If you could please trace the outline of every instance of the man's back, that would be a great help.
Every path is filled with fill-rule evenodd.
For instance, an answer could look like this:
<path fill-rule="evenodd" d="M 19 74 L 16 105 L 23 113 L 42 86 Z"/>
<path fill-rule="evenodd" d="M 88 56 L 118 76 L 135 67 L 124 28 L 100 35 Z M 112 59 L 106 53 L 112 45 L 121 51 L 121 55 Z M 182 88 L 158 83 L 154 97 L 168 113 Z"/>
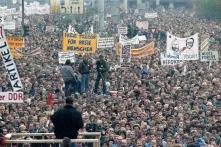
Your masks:
<path fill-rule="evenodd" d="M 55 132 L 54 130 L 57 139 L 62 139 L 65 137 L 71 138 L 72 139 L 76 139 L 78 135 L 78 130 L 81 128 L 83 128 L 83 122 L 81 114 L 72 106 L 70 105 L 66 105 L 65 107 L 59 110 L 53 115 L 51 119 L 54 125 L 55 129 Z"/>

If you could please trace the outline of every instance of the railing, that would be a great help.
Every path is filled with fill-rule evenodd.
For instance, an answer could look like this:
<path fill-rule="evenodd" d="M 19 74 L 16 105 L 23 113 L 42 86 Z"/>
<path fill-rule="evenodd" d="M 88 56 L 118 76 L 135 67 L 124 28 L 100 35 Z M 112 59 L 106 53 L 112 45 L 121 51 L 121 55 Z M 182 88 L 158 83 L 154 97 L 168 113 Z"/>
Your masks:
<path fill-rule="evenodd" d="M 7 145 L 12 146 L 12 144 L 40 144 L 44 143 L 51 144 L 58 143 L 62 143 L 63 140 L 57 139 L 43 139 L 47 136 L 53 137 L 54 135 L 54 133 L 11 133 L 10 136 L 11 140 L 7 140 Z M 93 147 L 100 147 L 100 143 L 101 133 L 99 132 L 81 132 L 80 131 L 79 136 L 93 136 L 96 138 L 94 139 L 72 139 L 71 142 L 74 143 L 92 143 L 93 145 Z M 43 138 L 38 140 L 34 139 L 28 140 L 20 139 L 16 139 L 19 137 L 41 137 Z"/>
<path fill-rule="evenodd" d="M 47 139 L 45 140 L 7 140 L 6 142 L 7 146 L 11 146 L 12 147 L 13 144 L 61 144 L 64 141 L 60 139 Z M 100 147 L 100 140 L 98 139 L 72 139 L 71 142 L 74 143 L 93 143 L 93 147 Z M 50 145 L 52 146 L 54 145 Z"/>

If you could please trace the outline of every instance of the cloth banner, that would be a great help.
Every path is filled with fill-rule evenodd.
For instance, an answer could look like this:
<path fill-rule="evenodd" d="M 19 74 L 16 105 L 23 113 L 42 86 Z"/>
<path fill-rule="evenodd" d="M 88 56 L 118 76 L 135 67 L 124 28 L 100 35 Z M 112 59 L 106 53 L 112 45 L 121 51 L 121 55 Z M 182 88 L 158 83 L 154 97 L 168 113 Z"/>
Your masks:
<path fill-rule="evenodd" d="M 164 66 L 170 65 L 173 66 L 179 64 L 183 62 L 184 61 L 180 60 L 180 56 L 178 55 L 172 55 L 165 53 L 161 53 L 160 57 L 161 61 L 161 65 Z"/>
<path fill-rule="evenodd" d="M 24 99 L 24 97 L 23 92 L 0 92 L 0 103 L 23 103 Z"/>
<path fill-rule="evenodd" d="M 7 71 L 9 79 L 11 83 L 11 85 L 14 91 L 17 91 L 22 89 L 23 87 L 17 70 L 16 65 L 12 57 L 12 56 L 11 52 L 8 46 L 4 31 L 2 26 L 0 26 L 0 52 L 2 59 L 3 57 L 3 62 Z"/>
<path fill-rule="evenodd" d="M 126 27 L 118 27 L 118 34 L 121 34 L 126 35 L 128 32 L 128 28 Z"/>
<path fill-rule="evenodd" d="M 68 60 L 70 60 L 72 64 L 73 63 L 75 62 L 75 55 L 73 51 L 68 51 L 70 52 L 59 52 L 58 56 L 59 58 L 59 64 L 66 64 L 64 63 Z"/>
<path fill-rule="evenodd" d="M 136 21 L 136 25 L 139 29 L 148 30 L 149 25 L 148 21 Z"/>
<path fill-rule="evenodd" d="M 120 43 L 123 44 L 128 44 L 135 45 L 139 44 L 139 38 L 136 36 L 130 39 L 129 40 L 126 36 L 120 35 L 119 40 Z"/>
<path fill-rule="evenodd" d="M 204 51 L 200 53 L 200 61 L 204 62 L 209 61 L 219 61 L 219 58 L 218 51 Z"/>
<path fill-rule="evenodd" d="M 158 13 L 156 12 L 152 13 L 145 13 L 145 17 L 144 15 L 145 18 L 151 18 L 149 19 L 156 18 L 158 17 Z"/>
<path fill-rule="evenodd" d="M 105 38 L 98 38 L 97 48 L 102 48 L 100 49 L 107 48 L 112 48 L 114 45 L 114 37 L 107 37 Z"/>
<path fill-rule="evenodd" d="M 184 60 L 199 60 L 199 47 L 198 38 L 198 34 L 196 34 L 186 38 L 180 38 L 173 35 L 168 32 L 167 33 L 167 53 L 173 55 L 179 55 L 182 57 L 179 59 Z"/>
<path fill-rule="evenodd" d="M 140 48 L 134 49 L 131 50 L 131 57 L 134 58 L 140 58 L 149 56 L 154 54 L 155 53 L 154 42 L 150 42 L 152 43 L 147 44 L 144 46 Z"/>
<path fill-rule="evenodd" d="M 121 67 L 128 67 L 130 65 L 131 59 L 131 45 L 130 44 L 126 44 L 122 46 L 120 57 L 120 63 Z"/>
<path fill-rule="evenodd" d="M 20 55 L 17 51 L 17 49 L 20 49 L 24 47 L 24 38 L 22 37 L 17 37 L 9 36 L 8 38 L 7 36 L 7 41 L 8 45 L 11 50 L 11 52 L 13 56 L 13 58 L 17 59 L 20 58 L 21 53 Z"/>
<path fill-rule="evenodd" d="M 95 34 L 77 34 L 64 32 L 63 35 L 63 50 L 64 52 L 69 51 L 73 51 L 77 54 L 90 53 L 95 53 L 97 48 L 97 35 Z"/>

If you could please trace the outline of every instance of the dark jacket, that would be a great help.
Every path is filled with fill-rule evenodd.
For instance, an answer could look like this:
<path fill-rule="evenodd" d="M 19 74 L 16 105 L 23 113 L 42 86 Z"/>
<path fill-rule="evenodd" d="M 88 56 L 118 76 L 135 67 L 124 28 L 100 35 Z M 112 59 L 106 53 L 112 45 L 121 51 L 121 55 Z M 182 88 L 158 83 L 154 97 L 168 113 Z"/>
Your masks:
<path fill-rule="evenodd" d="M 55 112 L 51 119 L 54 125 L 54 132 L 57 139 L 62 139 L 65 137 L 67 137 L 71 139 L 76 139 L 78 135 L 78 132 L 80 128 L 83 128 L 83 122 L 81 114 L 72 106 L 71 105 L 67 105 L 63 108 Z"/>
<path fill-rule="evenodd" d="M 75 74 L 73 68 L 71 66 L 65 65 L 61 67 L 60 71 L 62 75 L 64 81 L 66 82 L 71 81 L 74 77 Z"/>
<path fill-rule="evenodd" d="M 108 70 L 109 72 L 109 67 L 106 61 L 104 60 L 100 60 L 96 62 L 96 67 L 98 74 L 102 74 L 103 75 L 107 74 Z"/>
<path fill-rule="evenodd" d="M 89 74 L 91 66 L 87 60 L 84 60 L 80 63 L 79 68 L 79 73 L 84 74 Z"/>

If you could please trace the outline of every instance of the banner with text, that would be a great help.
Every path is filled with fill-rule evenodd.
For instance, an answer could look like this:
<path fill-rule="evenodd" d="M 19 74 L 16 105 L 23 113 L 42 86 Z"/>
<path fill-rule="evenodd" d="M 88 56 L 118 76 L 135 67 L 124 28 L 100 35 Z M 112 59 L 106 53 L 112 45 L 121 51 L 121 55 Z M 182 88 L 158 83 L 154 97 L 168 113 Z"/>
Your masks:
<path fill-rule="evenodd" d="M 151 19 L 156 18 L 158 17 L 158 13 L 156 12 L 152 13 L 145 13 L 145 16 L 143 17 Z"/>
<path fill-rule="evenodd" d="M 149 56 L 154 54 L 155 53 L 154 42 L 152 42 L 140 48 L 134 49 L 131 50 L 131 57 L 134 58 L 140 58 Z"/>
<path fill-rule="evenodd" d="M 90 53 L 95 53 L 97 48 L 97 35 L 93 34 L 85 34 L 87 35 L 79 34 L 69 33 L 65 32 L 63 35 L 63 51 L 73 51 L 77 54 Z"/>
<path fill-rule="evenodd" d="M 59 52 L 58 57 L 59 55 L 59 64 L 66 64 L 64 63 L 68 60 L 70 60 L 72 64 L 73 63 L 75 62 L 75 55 L 73 51 L 68 51 L 70 52 Z"/>
<path fill-rule="evenodd" d="M 23 103 L 24 99 L 24 97 L 23 92 L 0 92 L 0 103 Z"/>
<path fill-rule="evenodd" d="M 110 48 L 114 46 L 114 37 L 108 37 L 104 38 L 98 38 L 98 41 L 97 48 L 101 48 L 102 49 L 106 48 Z"/>
<path fill-rule="evenodd" d="M 201 52 L 200 55 L 200 61 L 204 62 L 209 61 L 219 61 L 219 58 L 218 51 L 203 51 L 205 52 Z"/>
<path fill-rule="evenodd" d="M 128 34 L 128 28 L 126 27 L 118 27 L 118 32 L 119 36 L 120 34 L 124 35 Z"/>
<path fill-rule="evenodd" d="M 130 66 L 131 58 L 131 45 L 129 44 L 125 44 L 127 45 L 123 45 L 121 50 L 120 59 L 120 64 L 122 67 L 126 67 Z"/>
<path fill-rule="evenodd" d="M 9 79 L 10 79 L 11 85 L 14 91 L 16 91 L 21 90 L 23 86 L 22 85 L 19 75 L 17 70 L 16 65 L 12 57 L 12 55 L 8 46 L 4 31 L 2 26 L 0 26 L 0 52 L 2 59 L 3 57 L 3 62 L 7 71 Z"/>
<path fill-rule="evenodd" d="M 182 57 L 179 59 L 184 60 L 199 60 L 199 47 L 198 38 L 198 34 L 196 34 L 186 38 L 180 38 L 173 35 L 167 32 L 167 53 L 169 53 L 171 55 L 179 55 Z"/>
<path fill-rule="evenodd" d="M 24 47 L 24 38 L 22 37 L 14 37 L 10 36 L 8 37 L 7 38 L 7 42 L 13 56 L 13 58 L 17 59 L 21 57 L 21 55 L 18 51 L 17 49 L 20 49 Z"/>
<path fill-rule="evenodd" d="M 170 65 L 173 66 L 179 64 L 183 62 L 184 61 L 180 60 L 180 56 L 178 55 L 172 55 L 165 53 L 161 53 L 160 57 L 161 61 L 161 65 L 164 66 Z"/>

